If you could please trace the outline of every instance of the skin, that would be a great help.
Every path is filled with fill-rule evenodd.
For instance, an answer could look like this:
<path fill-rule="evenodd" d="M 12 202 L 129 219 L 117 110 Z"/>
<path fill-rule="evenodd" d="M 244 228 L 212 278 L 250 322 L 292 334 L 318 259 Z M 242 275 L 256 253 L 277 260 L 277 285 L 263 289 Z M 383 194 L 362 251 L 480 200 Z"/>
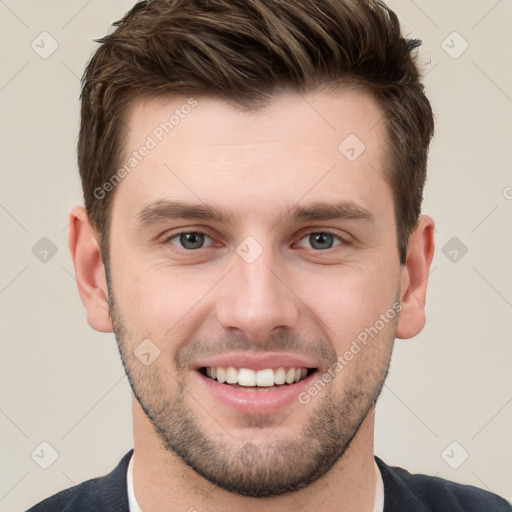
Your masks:
<path fill-rule="evenodd" d="M 244 112 L 217 98 L 197 98 L 198 105 L 116 186 L 111 219 L 110 268 L 110 297 L 96 233 L 82 207 L 72 209 L 69 244 L 89 325 L 100 332 L 114 332 L 133 392 L 134 460 L 134 490 L 142 510 L 262 510 L 296 511 L 300 504 L 308 510 L 372 511 L 376 481 L 373 456 L 375 403 L 386 377 L 395 338 L 412 338 L 424 327 L 427 280 L 434 250 L 432 218 L 423 215 L 411 236 L 405 266 L 399 264 L 392 191 L 385 179 L 386 131 L 379 105 L 366 93 L 354 91 L 334 95 L 319 91 L 303 96 L 283 92 L 260 112 Z M 230 353 L 284 353 L 313 358 L 318 362 L 317 380 L 349 347 L 358 334 L 374 324 L 399 299 L 402 309 L 307 405 L 296 401 L 275 412 L 263 414 L 236 412 L 199 386 L 191 367 L 199 358 Z M 147 227 L 137 226 L 137 215 L 148 203 L 171 199 L 204 204 L 234 212 L 233 222 L 166 218 Z M 154 128 L 188 100 L 187 98 L 139 100 L 128 115 L 127 155 L 141 146 Z M 283 221 L 282 213 L 295 206 L 348 200 L 371 213 L 373 220 L 341 219 L 296 221 Z M 337 147 L 352 132 L 367 146 L 355 161 L 349 161 Z M 142 365 L 132 352 L 148 337 L 161 352 L 149 366 Z M 250 235 L 263 251 L 252 264 L 241 258 L 235 249 Z M 178 231 L 207 233 L 202 248 L 186 250 L 175 235 Z M 335 235 L 320 246 L 308 235 L 328 230 Z"/>

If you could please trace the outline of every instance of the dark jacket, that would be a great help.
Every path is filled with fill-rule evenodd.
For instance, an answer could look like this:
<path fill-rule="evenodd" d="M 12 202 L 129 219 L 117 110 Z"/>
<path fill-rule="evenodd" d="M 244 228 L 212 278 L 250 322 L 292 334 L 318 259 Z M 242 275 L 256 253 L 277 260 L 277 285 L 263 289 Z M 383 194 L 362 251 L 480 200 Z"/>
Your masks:
<path fill-rule="evenodd" d="M 497 495 L 475 487 L 456 483 L 436 477 L 419 474 L 412 474 L 402 468 L 388 466 L 379 458 L 375 456 L 384 484 L 384 512 L 512 512 L 512 505 Z M 62 491 L 42 501 L 31 508 L 26 512 L 129 512 L 126 477 L 128 464 L 134 449 L 132 449 L 122 459 L 116 468 L 106 476 L 92 479 Z"/>

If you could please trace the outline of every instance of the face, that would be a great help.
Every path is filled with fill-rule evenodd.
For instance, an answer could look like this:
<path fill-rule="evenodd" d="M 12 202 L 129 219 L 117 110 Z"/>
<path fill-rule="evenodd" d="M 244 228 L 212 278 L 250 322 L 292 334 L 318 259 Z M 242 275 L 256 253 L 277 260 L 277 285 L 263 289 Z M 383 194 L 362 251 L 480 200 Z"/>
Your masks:
<path fill-rule="evenodd" d="M 214 98 L 153 99 L 135 104 L 129 116 L 126 158 L 138 159 L 133 168 L 116 187 L 111 220 L 109 304 L 111 316 L 123 363 L 135 396 L 165 448 L 175 454 L 207 480 L 231 492 L 248 496 L 273 496 L 300 489 L 326 473 L 341 458 L 378 397 L 388 369 L 398 320 L 401 270 L 397 248 L 392 191 L 385 180 L 386 136 L 381 110 L 373 99 L 360 91 L 333 95 L 319 92 L 305 97 L 284 93 L 259 112 L 245 112 Z M 172 129 L 164 123 L 175 113 Z"/>

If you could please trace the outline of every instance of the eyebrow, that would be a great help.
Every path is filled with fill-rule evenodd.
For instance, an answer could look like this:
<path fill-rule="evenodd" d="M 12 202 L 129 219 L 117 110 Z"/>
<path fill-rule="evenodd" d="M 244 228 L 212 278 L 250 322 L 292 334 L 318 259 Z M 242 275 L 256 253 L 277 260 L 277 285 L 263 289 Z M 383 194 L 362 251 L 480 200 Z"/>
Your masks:
<path fill-rule="evenodd" d="M 177 200 L 160 200 L 146 205 L 136 216 L 136 223 L 139 228 L 146 228 L 173 219 L 191 219 L 217 221 L 226 224 L 237 224 L 239 216 L 234 209 L 220 209 L 211 205 L 191 203 Z M 283 210 L 276 220 L 278 222 L 316 221 L 341 219 L 374 222 L 375 218 L 370 211 L 351 201 L 339 201 L 334 203 L 318 202 L 311 203 L 305 206 L 296 205 L 290 208 Z"/>

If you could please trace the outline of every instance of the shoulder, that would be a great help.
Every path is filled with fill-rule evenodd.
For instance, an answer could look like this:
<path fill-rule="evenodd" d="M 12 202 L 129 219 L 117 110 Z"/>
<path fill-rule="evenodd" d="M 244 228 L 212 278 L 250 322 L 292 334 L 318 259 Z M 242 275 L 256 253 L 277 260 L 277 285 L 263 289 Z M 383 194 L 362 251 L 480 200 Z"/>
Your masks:
<path fill-rule="evenodd" d="M 420 474 L 412 474 L 403 468 L 387 466 L 380 458 L 374 457 L 381 472 L 384 485 L 384 497 L 385 503 L 384 512 L 393 512 L 401 510 L 430 511 L 463 512 L 512 512 L 512 506 L 506 500 L 494 493 L 469 485 L 461 484 L 437 477 Z"/>
<path fill-rule="evenodd" d="M 27 512 L 86 512 L 104 510 L 123 512 L 128 512 L 128 502 L 126 480 L 126 473 L 129 461 L 133 452 L 133 448 L 123 457 L 115 469 L 110 473 L 104 476 L 91 479 L 80 484 L 61 491 L 47 498 L 28 509 Z"/>
<path fill-rule="evenodd" d="M 101 483 L 102 478 L 95 478 L 61 491 L 47 498 L 30 508 L 27 512 L 48 512 L 52 511 L 59 512 L 72 512 L 70 511 L 80 512 L 88 510 L 94 510 L 98 505 L 98 487 Z"/>

